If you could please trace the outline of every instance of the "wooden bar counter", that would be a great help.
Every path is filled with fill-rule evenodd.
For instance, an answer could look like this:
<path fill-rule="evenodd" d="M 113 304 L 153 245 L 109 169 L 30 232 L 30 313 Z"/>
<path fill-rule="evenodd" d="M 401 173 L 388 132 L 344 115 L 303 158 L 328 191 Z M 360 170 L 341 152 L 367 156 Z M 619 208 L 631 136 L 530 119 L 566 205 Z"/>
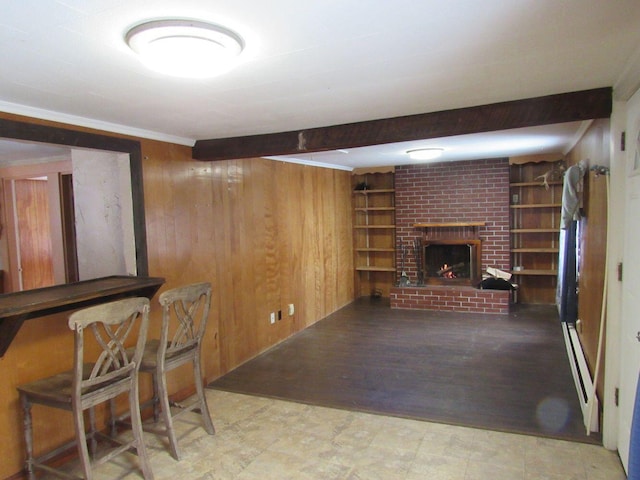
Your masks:
<path fill-rule="evenodd" d="M 0 295 L 0 358 L 4 355 L 23 322 L 27 320 L 65 311 L 73 310 L 126 297 L 143 296 L 151 299 L 164 282 L 164 277 L 109 276 L 101 278 L 19 292 Z"/>

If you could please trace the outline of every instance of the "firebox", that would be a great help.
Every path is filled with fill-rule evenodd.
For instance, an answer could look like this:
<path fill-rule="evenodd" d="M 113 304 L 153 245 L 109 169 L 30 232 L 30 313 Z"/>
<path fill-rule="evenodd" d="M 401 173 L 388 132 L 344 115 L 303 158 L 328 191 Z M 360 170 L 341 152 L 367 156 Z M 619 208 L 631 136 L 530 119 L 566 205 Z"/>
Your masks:
<path fill-rule="evenodd" d="M 480 281 L 481 273 L 481 239 L 441 239 L 439 240 L 423 240 L 423 275 L 425 284 L 452 284 L 475 285 Z"/>

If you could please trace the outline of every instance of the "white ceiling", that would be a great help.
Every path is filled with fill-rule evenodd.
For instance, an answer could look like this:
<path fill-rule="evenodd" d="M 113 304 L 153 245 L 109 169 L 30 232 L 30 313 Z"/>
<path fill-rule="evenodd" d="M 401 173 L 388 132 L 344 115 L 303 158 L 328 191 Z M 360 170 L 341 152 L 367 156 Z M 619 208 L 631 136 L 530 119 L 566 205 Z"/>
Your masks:
<path fill-rule="evenodd" d="M 0 0 L 0 59 L 0 110 L 190 145 L 196 140 L 279 132 L 436 111 L 609 86 L 632 94 L 640 79 L 637 68 L 640 56 L 640 2 L 636 0 L 460 0 L 448 2 L 437 0 L 306 0 L 236 0 L 230 3 L 207 0 L 20 0 Z M 166 17 L 193 18 L 225 25 L 243 36 L 247 45 L 242 64 L 226 75 L 204 81 L 165 76 L 144 69 L 122 39 L 129 27 L 146 20 Z M 344 157 L 359 157 L 358 162 L 378 163 L 391 156 L 386 146 L 380 157 L 363 149 L 313 155 L 312 161 L 350 166 Z M 549 129 L 537 129 L 545 139 Z"/>
<path fill-rule="evenodd" d="M 61 147 L 50 145 L 0 139 L 0 165 L 5 166 L 15 164 L 23 164 L 27 162 L 38 162 L 44 160 L 50 160 L 71 155 L 69 147 Z"/>

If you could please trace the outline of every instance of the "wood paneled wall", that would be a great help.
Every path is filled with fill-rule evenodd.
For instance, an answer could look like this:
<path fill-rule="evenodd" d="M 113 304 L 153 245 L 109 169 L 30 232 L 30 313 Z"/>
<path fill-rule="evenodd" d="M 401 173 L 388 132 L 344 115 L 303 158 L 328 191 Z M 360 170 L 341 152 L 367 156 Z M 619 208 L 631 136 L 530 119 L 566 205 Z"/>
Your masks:
<path fill-rule="evenodd" d="M 149 264 L 150 275 L 166 277 L 166 283 L 161 290 L 196 281 L 211 281 L 214 290 L 210 321 L 205 340 L 204 361 L 207 380 L 214 379 L 352 301 L 354 297 L 351 214 L 350 172 L 258 159 L 217 162 L 203 162 L 191 160 L 191 148 L 141 139 Z M 0 431 L 5 439 L 0 457 L 0 479 L 12 476 L 22 468 L 23 457 L 22 422 L 15 386 L 71 367 L 72 336 L 66 324 L 67 313 L 27 321 L 0 362 Z M 71 415 L 47 415 L 47 410 L 34 406 L 35 446 L 47 446 L 72 436 Z M 169 377 L 170 392 L 190 393 L 193 387 L 188 367 Z M 152 307 L 150 336 L 159 335 L 160 311 Z M 142 398 L 150 396 L 150 378 L 142 377 Z M 281 310 L 283 318 L 272 326 L 269 321 L 269 314 Z M 287 305 L 295 304 L 295 315 L 287 316 Z M 3 118 L 33 121 L 0 113 Z"/>
<path fill-rule="evenodd" d="M 261 159 L 233 160 L 213 163 L 190 160 L 186 151 L 181 158 L 167 158 L 164 145 L 143 141 L 145 196 L 150 275 L 166 276 L 168 286 L 200 280 L 212 281 L 214 287 L 212 319 L 218 321 L 218 336 L 216 341 L 214 325 L 209 331 L 207 344 L 212 354 L 206 361 L 208 376 L 212 378 L 228 371 L 353 300 L 350 175 L 346 172 Z M 282 311 L 282 319 L 270 325 L 270 312 Z M 287 316 L 288 304 L 295 304 L 295 315 Z"/>
<path fill-rule="evenodd" d="M 580 341 L 593 376 L 596 362 L 603 296 L 606 249 L 607 225 L 607 203 L 606 180 L 605 176 L 596 176 L 594 172 L 590 171 L 585 174 L 583 197 L 583 217 L 580 223 L 581 235 L 579 267 L 580 271 L 578 305 L 578 317 L 581 324 L 578 330 Z M 610 167 L 609 143 L 610 121 L 606 120 L 595 120 L 583 137 L 567 156 L 567 165 L 571 166 L 582 160 L 586 160 L 590 168 L 596 165 Z M 603 371 L 599 373 L 598 390 L 599 399 L 603 399 Z"/>

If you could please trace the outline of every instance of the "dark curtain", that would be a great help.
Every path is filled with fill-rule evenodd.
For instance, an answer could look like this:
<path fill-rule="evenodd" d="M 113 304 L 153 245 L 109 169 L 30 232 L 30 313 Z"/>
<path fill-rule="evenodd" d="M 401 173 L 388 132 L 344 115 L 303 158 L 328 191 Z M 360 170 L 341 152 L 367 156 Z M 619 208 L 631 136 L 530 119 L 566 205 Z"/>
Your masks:
<path fill-rule="evenodd" d="M 559 311 L 560 321 L 570 323 L 575 323 L 577 319 L 578 300 L 577 295 L 578 272 L 577 271 L 577 236 L 578 222 L 574 220 L 568 224 L 566 229 L 562 229 L 560 235 L 558 277 L 556 301 Z"/>
<path fill-rule="evenodd" d="M 628 469 L 628 480 L 640 480 L 640 378 L 636 387 L 636 393 L 633 413 L 631 431 L 629 448 Z"/>

